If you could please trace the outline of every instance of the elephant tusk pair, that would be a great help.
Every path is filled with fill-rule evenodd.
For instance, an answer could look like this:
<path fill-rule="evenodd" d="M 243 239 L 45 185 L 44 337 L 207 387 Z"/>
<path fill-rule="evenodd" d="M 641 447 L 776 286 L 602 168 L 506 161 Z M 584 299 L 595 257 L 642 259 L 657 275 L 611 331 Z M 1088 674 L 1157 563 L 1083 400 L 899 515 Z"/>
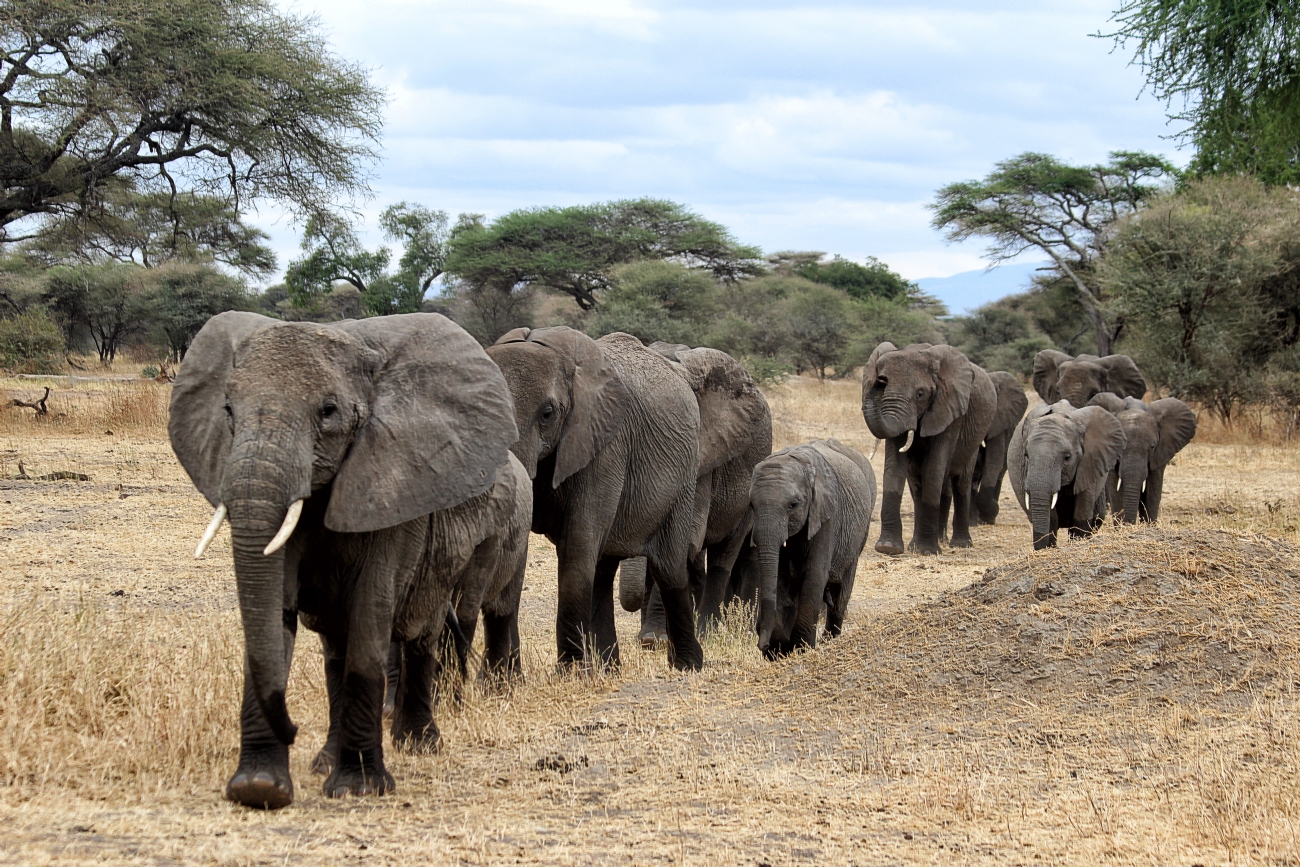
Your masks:
<path fill-rule="evenodd" d="M 289 506 L 282 524 L 278 532 L 264 550 L 264 555 L 268 556 L 279 550 L 288 540 L 294 531 L 302 512 L 304 500 L 298 499 Z"/>
<path fill-rule="evenodd" d="M 227 508 L 223 502 L 217 508 L 211 521 L 200 540 L 194 554 L 195 559 L 200 559 L 214 538 L 220 527 L 227 515 Z"/>
<path fill-rule="evenodd" d="M 286 513 L 283 523 L 275 536 L 265 548 L 263 554 L 268 556 L 283 547 L 294 531 L 301 515 L 304 501 L 300 498 L 290 505 Z M 195 558 L 199 560 L 211 543 L 228 513 L 227 506 L 223 502 L 217 508 L 211 521 L 200 540 L 195 551 Z"/>
<path fill-rule="evenodd" d="M 909 430 L 905 444 L 898 450 L 900 454 L 905 453 L 912 447 L 915 430 Z"/>

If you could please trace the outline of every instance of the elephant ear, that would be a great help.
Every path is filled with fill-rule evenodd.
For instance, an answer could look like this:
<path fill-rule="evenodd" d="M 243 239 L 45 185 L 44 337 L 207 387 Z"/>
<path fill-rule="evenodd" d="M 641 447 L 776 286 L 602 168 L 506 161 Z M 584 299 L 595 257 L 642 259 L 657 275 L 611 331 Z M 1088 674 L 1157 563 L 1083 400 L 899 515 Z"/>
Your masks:
<path fill-rule="evenodd" d="M 1018 503 L 1028 515 L 1028 508 L 1025 492 L 1025 482 L 1028 464 L 1026 450 L 1028 435 L 1034 420 L 1047 412 L 1045 405 L 1039 405 L 1035 410 L 1042 408 L 1043 412 L 1033 412 L 1017 425 L 1009 443 L 1007 455 L 1007 472 Z"/>
<path fill-rule="evenodd" d="M 264 328 L 282 326 L 283 322 L 253 313 L 231 311 L 210 318 L 194 338 L 177 373 L 170 400 L 168 428 L 171 445 L 181 464 L 197 488 L 213 506 L 217 506 L 233 434 L 225 410 L 227 380 L 233 371 L 237 346 L 249 335 Z"/>
<path fill-rule="evenodd" d="M 840 509 L 839 484 L 838 477 L 831 465 L 819 451 L 815 445 L 806 448 L 804 456 L 810 473 L 810 487 L 811 497 L 808 508 L 807 535 L 810 540 L 819 532 L 823 525 L 839 513 Z"/>
<path fill-rule="evenodd" d="M 709 472 L 745 452 L 756 437 L 767 436 L 769 451 L 771 422 L 769 406 L 748 372 L 730 355 L 715 349 L 699 348 L 676 352 L 677 361 L 688 371 L 699 407 L 701 420 L 699 447 L 700 453 L 700 475 Z"/>
<path fill-rule="evenodd" d="M 517 438 L 512 399 L 501 372 L 475 340 L 459 326 L 439 314 L 415 313 L 341 322 L 334 325 L 382 358 L 374 374 L 370 411 L 334 479 L 324 524 L 331 530 L 349 533 L 375 531 L 459 504 L 489 489 L 508 460 L 508 450 Z"/>
<path fill-rule="evenodd" d="M 1151 403 L 1148 408 L 1156 417 L 1159 430 L 1159 438 L 1152 459 L 1152 467 L 1163 467 L 1183 448 L 1193 439 L 1197 429 L 1197 421 L 1195 413 L 1181 400 L 1174 398 L 1165 398 Z"/>
<path fill-rule="evenodd" d="M 939 435 L 968 410 L 977 370 L 961 352 L 950 346 L 938 345 L 920 351 L 932 359 L 936 388 L 928 408 L 921 418 L 918 435 L 925 437 Z"/>
<path fill-rule="evenodd" d="M 1088 406 L 1069 413 L 1070 417 L 1084 427 L 1083 450 L 1075 475 L 1074 487 L 1076 491 L 1081 490 L 1096 492 L 1119 460 L 1126 445 L 1126 437 L 1121 423 L 1117 417 L 1100 406 Z"/>
<path fill-rule="evenodd" d="M 1056 350 L 1042 350 L 1035 356 L 1033 368 L 1032 381 L 1035 389 L 1044 402 L 1050 404 L 1055 402 L 1060 398 L 1056 389 L 1057 377 L 1057 369 L 1060 364 L 1072 360 L 1070 355 Z"/>
<path fill-rule="evenodd" d="M 564 326 L 532 329 L 527 341 L 538 343 L 557 352 L 573 365 L 572 400 L 556 450 L 553 486 L 557 487 L 572 474 L 588 464 L 622 425 L 631 403 L 631 396 L 617 368 L 597 342 L 584 333 Z"/>
<path fill-rule="evenodd" d="M 897 346 L 887 341 L 879 344 L 871 354 L 863 369 L 862 379 L 864 386 L 864 390 L 870 389 L 877 377 L 877 364 L 880 357 L 887 353 L 897 351 Z"/>
<path fill-rule="evenodd" d="M 518 327 L 507 332 L 495 341 L 495 345 L 522 342 L 526 341 L 532 329 L 525 327 Z"/>
<path fill-rule="evenodd" d="M 1109 392 L 1099 392 L 1090 399 L 1087 406 L 1098 406 L 1113 414 L 1116 414 L 1129 408 L 1124 399 L 1113 393 Z"/>
<path fill-rule="evenodd" d="M 1127 397 L 1143 398 L 1147 390 L 1145 379 L 1134 361 L 1128 355 L 1112 355 L 1096 360 L 1106 372 L 1106 389 L 1122 398 Z"/>
<path fill-rule="evenodd" d="M 1021 384 L 1012 374 L 1002 371 L 996 371 L 988 374 L 995 387 L 997 402 L 992 422 L 986 434 L 986 438 L 995 437 L 1011 430 L 1023 417 L 1028 406 L 1028 399 Z"/>

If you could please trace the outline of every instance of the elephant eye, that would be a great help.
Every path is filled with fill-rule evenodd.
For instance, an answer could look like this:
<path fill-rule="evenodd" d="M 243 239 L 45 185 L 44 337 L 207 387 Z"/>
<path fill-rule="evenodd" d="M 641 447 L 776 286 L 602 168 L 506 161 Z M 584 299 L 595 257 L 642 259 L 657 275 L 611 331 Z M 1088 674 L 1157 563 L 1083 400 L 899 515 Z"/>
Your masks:
<path fill-rule="evenodd" d="M 919 398 L 923 398 L 925 394 L 925 390 L 918 388 L 916 392 L 916 396 L 919 400 Z"/>
<path fill-rule="evenodd" d="M 797 500 L 792 500 L 789 504 L 789 509 L 793 510 L 798 507 L 799 503 Z"/>
<path fill-rule="evenodd" d="M 333 416 L 337 412 L 338 408 L 336 404 L 332 402 L 327 402 L 321 407 L 320 414 L 323 419 L 327 419 Z"/>
<path fill-rule="evenodd" d="M 554 416 L 555 408 L 552 403 L 548 402 L 542 407 L 540 415 L 542 420 L 548 420 Z"/>

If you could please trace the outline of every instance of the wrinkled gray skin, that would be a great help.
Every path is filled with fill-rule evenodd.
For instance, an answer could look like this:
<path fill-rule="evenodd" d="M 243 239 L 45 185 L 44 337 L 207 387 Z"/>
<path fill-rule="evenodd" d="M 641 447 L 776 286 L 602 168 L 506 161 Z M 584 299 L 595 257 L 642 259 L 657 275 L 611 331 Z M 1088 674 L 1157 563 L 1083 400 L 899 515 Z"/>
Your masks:
<path fill-rule="evenodd" d="M 1096 528 L 1098 500 L 1104 497 L 1107 477 L 1119 461 L 1125 445 L 1125 435 L 1119 421 L 1110 413 L 1098 406 L 1075 408 L 1066 401 L 1034 407 L 1016 429 L 1008 452 L 1008 474 L 1018 501 L 1031 521 L 1035 550 L 1055 546 L 1057 529 L 1068 526 L 1071 537 L 1087 536 Z"/>
<path fill-rule="evenodd" d="M 697 631 L 701 636 L 717 620 L 724 605 L 742 595 L 732 571 L 749 531 L 749 487 L 754 466 L 771 453 L 772 428 L 770 410 L 761 392 L 741 363 L 720 350 L 657 342 L 648 347 L 671 361 L 691 386 L 697 400 L 701 419 L 699 475 L 696 490 L 696 547 L 689 564 L 691 590 L 697 613 Z M 626 560 L 619 569 L 620 599 L 626 610 L 642 610 L 641 642 L 650 647 L 667 635 L 661 596 L 655 588 L 644 598 L 644 562 Z"/>
<path fill-rule="evenodd" d="M 249 807 L 280 808 L 293 801 L 288 749 L 297 734 L 285 704 L 286 683 L 298 620 L 323 637 L 332 735 L 340 750 L 324 788 L 327 796 L 385 793 L 395 786 L 383 763 L 381 723 L 387 657 L 392 639 L 404 641 L 405 693 L 393 721 L 394 739 L 414 747 L 437 743 L 429 696 L 434 646 L 456 588 L 473 584 L 473 569 L 493 570 L 478 558 L 494 546 L 526 545 L 525 523 L 515 519 L 517 472 L 510 468 L 508 448 L 516 437 L 513 409 L 502 375 L 468 333 L 437 314 L 414 314 L 328 324 L 289 323 L 236 311 L 213 317 L 197 335 L 177 375 L 170 406 L 169 437 L 179 460 L 208 502 L 227 506 L 245 645 L 245 678 L 239 766 L 227 785 L 226 798 Z M 305 500 L 300 520 L 285 546 L 269 555 L 263 553 L 296 500 Z"/>
<path fill-rule="evenodd" d="M 696 637 L 687 573 L 695 529 L 695 496 L 699 462 L 699 408 L 689 385 L 665 357 L 650 351 L 631 335 L 613 333 L 595 341 L 575 329 L 558 327 L 513 330 L 487 350 L 502 371 L 513 397 L 519 437 L 512 449 L 533 479 L 534 501 L 532 528 L 555 543 L 559 564 L 557 647 L 561 667 L 586 662 L 590 644 L 605 664 L 619 663 L 614 621 L 613 583 L 619 563 L 625 558 L 646 556 L 649 580 L 659 587 L 665 603 L 671 665 L 683 670 L 702 667 L 702 650 Z"/>
<path fill-rule="evenodd" d="M 1028 398 L 1022 385 L 1014 375 L 1004 371 L 995 371 L 988 374 L 996 392 L 997 401 L 993 419 L 978 452 L 972 483 L 972 511 L 970 523 L 994 525 L 999 509 L 999 498 L 1006 467 L 1007 450 L 1016 426 L 1024 416 L 1028 406 Z"/>
<path fill-rule="evenodd" d="M 1113 355 L 1102 357 L 1087 354 L 1073 357 L 1055 350 L 1042 350 L 1035 357 L 1032 380 L 1035 390 L 1046 404 L 1053 404 L 1064 399 L 1076 407 L 1084 407 L 1097 393 L 1111 393 L 1121 398 L 1128 397 L 1142 398 L 1147 390 L 1144 377 L 1132 359 L 1126 355 Z"/>
<path fill-rule="evenodd" d="M 1126 434 L 1126 445 L 1118 465 L 1110 474 L 1108 484 L 1110 512 L 1121 517 L 1124 523 L 1153 522 L 1158 519 L 1165 468 L 1175 455 L 1191 441 L 1195 434 L 1197 425 L 1195 413 L 1182 401 L 1174 398 L 1161 399 L 1148 404 L 1131 397 L 1122 399 L 1110 394 L 1097 394 L 1090 404 L 1100 406 L 1116 416 Z"/>
<path fill-rule="evenodd" d="M 946 491 L 952 491 L 954 510 L 952 547 L 971 547 L 969 528 L 969 497 L 977 452 L 996 410 L 996 391 L 987 374 L 953 347 L 916 344 L 899 349 L 889 342 L 878 345 L 863 370 L 863 416 L 873 435 L 887 441 L 881 511 L 881 534 L 875 548 L 878 552 L 893 555 L 904 553 L 900 507 L 905 481 L 912 494 L 916 515 L 910 548 L 920 554 L 937 554 L 946 509 L 943 502 Z M 902 453 L 909 432 L 914 432 L 914 440 L 907 453 Z"/>
<path fill-rule="evenodd" d="M 867 540 L 876 497 L 876 479 L 868 460 L 858 452 L 832 439 L 784 449 L 759 463 L 754 469 L 749 500 L 753 518 L 752 542 L 759 589 L 757 628 L 760 648 L 769 658 L 785 655 L 800 647 L 815 647 L 821 611 L 826 610 L 826 635 L 832 637 L 839 635 L 853 588 L 858 560 Z"/>

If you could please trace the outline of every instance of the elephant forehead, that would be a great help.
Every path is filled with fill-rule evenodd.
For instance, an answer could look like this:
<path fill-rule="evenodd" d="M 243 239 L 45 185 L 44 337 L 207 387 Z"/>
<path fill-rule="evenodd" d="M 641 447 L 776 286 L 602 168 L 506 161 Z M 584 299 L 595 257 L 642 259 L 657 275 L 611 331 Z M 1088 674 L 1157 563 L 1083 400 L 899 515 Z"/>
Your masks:
<path fill-rule="evenodd" d="M 1080 427 L 1078 423 L 1067 416 L 1059 414 L 1050 414 L 1041 417 L 1035 422 L 1028 438 L 1031 443 L 1038 441 L 1058 441 L 1071 439 L 1080 433 Z"/>
<path fill-rule="evenodd" d="M 282 327 L 268 328 L 253 332 L 236 347 L 233 380 L 240 376 L 241 371 L 266 373 L 268 368 L 291 372 L 302 380 L 304 373 L 320 373 L 326 369 L 340 367 L 348 359 L 359 355 L 365 349 L 348 335 L 335 329 L 303 323 L 292 323 Z"/>
<path fill-rule="evenodd" d="M 488 347 L 487 354 L 496 363 L 513 392 L 518 393 L 547 385 L 567 370 L 566 359 L 561 352 L 539 343 L 512 343 Z"/>
<path fill-rule="evenodd" d="M 1141 434 L 1150 437 L 1153 441 L 1158 436 L 1159 428 L 1157 421 L 1149 411 L 1144 410 L 1126 410 L 1116 415 L 1130 440 L 1137 434 Z"/>
<path fill-rule="evenodd" d="M 927 379 L 931 378 L 937 369 L 938 361 L 922 351 L 916 351 L 908 349 L 887 353 L 879 357 L 877 364 L 878 375 L 893 376 L 908 376 Z"/>

